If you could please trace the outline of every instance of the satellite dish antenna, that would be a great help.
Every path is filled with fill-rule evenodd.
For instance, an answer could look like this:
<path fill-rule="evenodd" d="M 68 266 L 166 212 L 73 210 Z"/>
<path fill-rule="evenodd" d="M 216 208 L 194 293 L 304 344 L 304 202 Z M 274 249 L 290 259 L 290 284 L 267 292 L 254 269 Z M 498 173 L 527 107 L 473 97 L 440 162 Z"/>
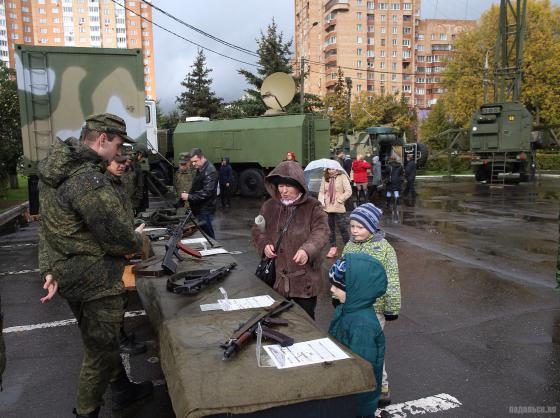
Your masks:
<path fill-rule="evenodd" d="M 291 102 L 296 92 L 296 86 L 292 77 L 286 73 L 280 72 L 276 72 L 266 77 L 261 86 L 260 92 L 263 101 L 269 109 L 265 112 L 264 116 L 272 116 L 286 113 L 284 107 Z"/>

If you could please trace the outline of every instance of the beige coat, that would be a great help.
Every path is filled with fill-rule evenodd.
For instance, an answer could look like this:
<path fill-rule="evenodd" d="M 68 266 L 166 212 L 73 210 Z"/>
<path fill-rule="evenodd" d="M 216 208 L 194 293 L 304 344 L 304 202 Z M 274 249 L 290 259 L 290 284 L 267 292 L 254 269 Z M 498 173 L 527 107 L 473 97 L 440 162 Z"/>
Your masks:
<path fill-rule="evenodd" d="M 325 212 L 330 213 L 345 213 L 346 211 L 344 203 L 352 194 L 352 189 L 348 177 L 343 174 L 339 174 L 335 179 L 335 183 L 336 193 L 335 197 L 336 203 L 333 204 L 328 201 L 328 193 L 329 183 L 325 181 L 324 177 L 322 179 L 318 197 L 319 202 L 323 205 Z"/>

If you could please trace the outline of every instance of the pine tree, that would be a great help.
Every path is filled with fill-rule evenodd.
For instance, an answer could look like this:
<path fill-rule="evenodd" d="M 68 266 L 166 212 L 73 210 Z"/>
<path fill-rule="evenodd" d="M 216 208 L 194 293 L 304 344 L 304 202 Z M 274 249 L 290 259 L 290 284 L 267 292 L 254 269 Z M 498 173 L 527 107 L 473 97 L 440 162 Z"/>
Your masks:
<path fill-rule="evenodd" d="M 17 92 L 17 87 L 14 70 L 10 69 L 2 62 L 0 62 L 0 184 L 0 191 L 3 187 L 3 185 L 9 182 L 10 187 L 14 189 L 18 188 L 17 173 L 17 168 L 19 159 L 23 153 L 20 123 L 19 106 Z"/>
<path fill-rule="evenodd" d="M 261 31 L 260 39 L 256 39 L 258 47 L 257 52 L 259 56 L 258 63 L 259 67 L 256 74 L 244 69 L 238 70 L 239 74 L 243 75 L 250 86 L 246 91 L 248 97 L 239 100 L 235 102 L 235 106 L 242 110 L 243 116 L 260 116 L 268 109 L 261 100 L 259 91 L 264 80 L 269 75 L 276 72 L 284 72 L 288 74 L 292 74 L 292 67 L 290 63 L 291 57 L 290 49 L 292 45 L 292 41 L 285 42 L 283 38 L 283 33 L 278 31 L 277 25 L 273 19 L 271 24 L 267 26 L 266 34 Z"/>
<path fill-rule="evenodd" d="M 186 117 L 197 116 L 214 118 L 218 112 L 222 100 L 211 90 L 211 86 L 212 80 L 209 76 L 212 70 L 207 68 L 205 55 L 202 50 L 198 50 L 198 53 L 191 70 L 181 84 L 186 89 L 176 100 L 179 110 L 182 114 L 182 120 Z"/>

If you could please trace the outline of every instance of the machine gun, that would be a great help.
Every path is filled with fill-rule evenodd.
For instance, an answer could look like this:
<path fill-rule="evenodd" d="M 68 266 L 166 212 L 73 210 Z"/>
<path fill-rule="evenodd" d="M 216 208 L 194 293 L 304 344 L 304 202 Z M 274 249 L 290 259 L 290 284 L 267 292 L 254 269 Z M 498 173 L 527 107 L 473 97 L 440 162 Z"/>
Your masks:
<path fill-rule="evenodd" d="M 210 270 L 199 270 L 177 273 L 168 278 L 166 287 L 168 291 L 177 294 L 190 295 L 194 295 L 200 292 L 202 289 L 226 276 L 231 270 L 237 266 L 237 263 L 233 262 L 221 268 Z"/>
<path fill-rule="evenodd" d="M 184 261 L 180 255 L 178 250 L 180 249 L 196 257 L 200 257 L 200 253 L 196 252 L 181 244 L 181 238 L 183 237 L 184 229 L 188 222 L 191 222 L 202 234 L 212 247 L 215 246 L 213 242 L 208 236 L 199 226 L 192 215 L 192 211 L 189 211 L 179 222 L 170 235 L 170 237 L 165 246 L 166 252 L 162 262 L 162 267 L 166 274 L 172 275 L 176 273 L 177 265 L 173 259 L 173 255 L 180 261 Z"/>
<path fill-rule="evenodd" d="M 294 305 L 294 301 L 279 301 L 268 307 L 266 312 L 258 313 L 253 316 L 239 327 L 225 343 L 219 346 L 224 349 L 223 360 L 229 359 L 238 351 L 245 346 L 257 331 L 258 325 L 260 322 L 262 331 L 262 336 L 267 339 L 275 341 L 283 347 L 290 346 L 295 342 L 293 338 L 268 328 L 273 325 L 288 325 L 287 319 L 276 318 L 276 316 L 289 309 Z"/>

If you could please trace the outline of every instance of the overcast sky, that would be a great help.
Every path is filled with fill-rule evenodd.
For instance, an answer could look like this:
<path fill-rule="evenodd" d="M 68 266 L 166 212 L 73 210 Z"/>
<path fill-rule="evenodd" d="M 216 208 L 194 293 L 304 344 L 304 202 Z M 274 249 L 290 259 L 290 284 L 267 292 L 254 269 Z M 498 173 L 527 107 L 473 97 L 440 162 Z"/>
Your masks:
<path fill-rule="evenodd" d="M 255 40 L 274 18 L 285 39 L 292 40 L 294 27 L 294 0 L 206 0 L 202 1 L 186 0 L 179 1 L 165 0 L 153 0 L 155 5 L 193 26 L 236 45 L 255 51 L 257 46 Z M 189 70 L 196 55 L 197 47 L 153 25 L 154 45 L 157 96 L 164 111 L 171 111 L 175 106 L 175 97 L 184 89 L 180 84 Z M 254 71 L 255 67 L 239 63 L 215 54 L 209 51 L 205 51 L 208 67 L 212 69 L 213 89 L 217 95 L 228 101 L 239 98 L 246 87 L 245 79 L 237 74 L 237 69 L 244 68 Z M 478 19 L 481 13 L 499 0 L 422 0 L 422 18 Z M 255 63 L 255 58 L 227 47 L 197 33 L 154 10 L 153 21 L 170 30 L 205 47 L 240 60 Z M 559 4 L 560 0 L 552 0 L 553 4 Z"/>

